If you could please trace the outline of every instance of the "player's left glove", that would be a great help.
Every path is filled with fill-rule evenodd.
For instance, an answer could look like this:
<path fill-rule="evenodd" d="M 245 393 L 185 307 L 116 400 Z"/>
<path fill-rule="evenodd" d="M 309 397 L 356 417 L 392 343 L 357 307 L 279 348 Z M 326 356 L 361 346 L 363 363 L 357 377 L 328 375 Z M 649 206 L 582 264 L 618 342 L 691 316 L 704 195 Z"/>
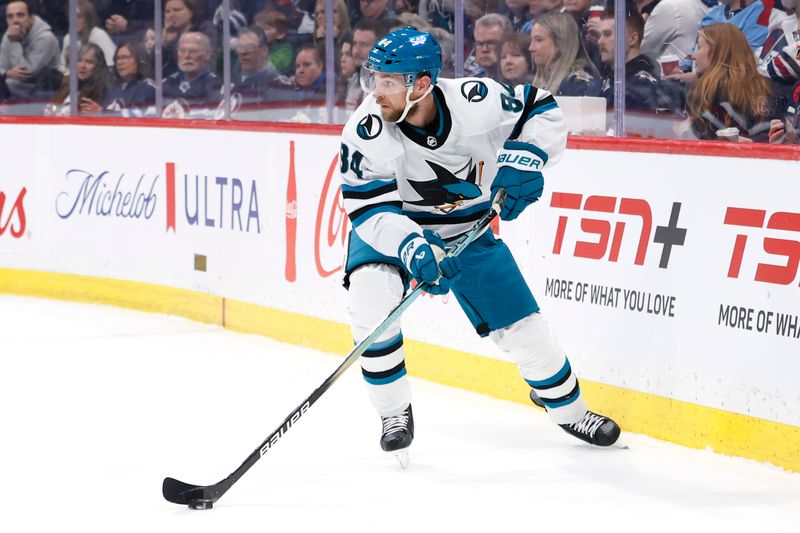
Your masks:
<path fill-rule="evenodd" d="M 507 196 L 499 216 L 503 220 L 510 221 L 515 219 L 529 205 L 537 201 L 542 195 L 544 184 L 543 174 L 537 170 L 543 166 L 546 161 L 546 155 L 534 145 L 517 141 L 506 141 L 498 155 L 498 172 L 491 186 L 492 201 L 500 188 L 505 188 Z"/>

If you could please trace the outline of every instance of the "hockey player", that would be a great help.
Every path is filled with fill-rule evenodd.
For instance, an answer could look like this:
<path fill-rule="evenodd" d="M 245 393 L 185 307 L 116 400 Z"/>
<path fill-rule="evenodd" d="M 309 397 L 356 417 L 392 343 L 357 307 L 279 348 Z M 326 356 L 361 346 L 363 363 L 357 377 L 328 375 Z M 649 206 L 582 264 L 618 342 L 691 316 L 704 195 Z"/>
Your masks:
<path fill-rule="evenodd" d="M 567 134 L 564 118 L 551 94 L 526 84 L 513 88 L 484 78 L 437 79 L 442 67 L 441 50 L 433 35 L 408 27 L 388 33 L 376 43 L 362 69 L 362 83 L 368 95 L 344 127 L 340 157 L 343 199 L 354 230 L 350 233 L 345 282 L 350 294 L 350 316 L 353 336 L 359 341 L 398 304 L 412 279 L 429 285 L 428 292 L 439 295 L 451 290 L 480 336 L 489 336 L 515 363 L 531 388 L 531 398 L 544 404 L 551 419 L 570 434 L 597 446 L 608 446 L 616 442 L 621 430 L 613 420 L 587 410 L 575 375 L 506 245 L 488 230 L 457 257 L 441 258 L 445 243 L 456 239 L 487 211 L 496 192 L 503 187 L 508 195 L 499 217 L 510 222 L 543 194 L 542 170 L 556 163 L 564 152 Z M 389 453 L 404 450 L 413 442 L 414 430 L 410 388 L 406 378 L 402 332 L 397 321 L 362 356 L 361 365 L 369 396 L 382 421 L 381 448 Z"/>

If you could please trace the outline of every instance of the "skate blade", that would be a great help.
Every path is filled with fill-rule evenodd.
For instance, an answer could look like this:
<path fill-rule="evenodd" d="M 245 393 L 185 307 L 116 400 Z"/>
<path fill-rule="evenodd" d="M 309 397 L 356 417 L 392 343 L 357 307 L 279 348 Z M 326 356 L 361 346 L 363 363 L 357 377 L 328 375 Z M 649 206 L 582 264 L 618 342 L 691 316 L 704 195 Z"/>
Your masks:
<path fill-rule="evenodd" d="M 616 442 L 608 447 L 626 450 L 630 449 L 628 445 L 627 444 L 623 442 L 621 438 L 618 438 Z"/>
<path fill-rule="evenodd" d="M 404 470 L 408 467 L 410 460 L 408 449 L 404 449 L 393 452 L 394 457 L 396 458 L 402 470 Z"/>

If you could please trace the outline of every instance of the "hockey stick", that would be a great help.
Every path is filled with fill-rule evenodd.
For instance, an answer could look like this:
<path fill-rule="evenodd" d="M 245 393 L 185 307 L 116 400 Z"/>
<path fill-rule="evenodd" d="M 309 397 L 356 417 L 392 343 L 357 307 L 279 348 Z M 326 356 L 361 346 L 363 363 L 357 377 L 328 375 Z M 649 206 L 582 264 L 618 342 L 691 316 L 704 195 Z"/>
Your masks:
<path fill-rule="evenodd" d="M 263 457 L 333 384 L 398 318 L 424 290 L 427 284 L 417 284 L 371 333 L 355 346 L 340 365 L 320 386 L 286 417 L 282 423 L 253 451 L 237 469 L 224 479 L 212 485 L 204 486 L 188 484 L 170 477 L 164 478 L 162 486 L 162 492 L 165 499 L 175 504 L 188 505 L 193 509 L 210 509 L 216 501 L 220 498 L 257 462 Z M 462 236 L 448 250 L 448 256 L 457 256 L 482 233 L 499 213 L 505 199 L 505 191 L 500 189 L 490 209 Z"/>

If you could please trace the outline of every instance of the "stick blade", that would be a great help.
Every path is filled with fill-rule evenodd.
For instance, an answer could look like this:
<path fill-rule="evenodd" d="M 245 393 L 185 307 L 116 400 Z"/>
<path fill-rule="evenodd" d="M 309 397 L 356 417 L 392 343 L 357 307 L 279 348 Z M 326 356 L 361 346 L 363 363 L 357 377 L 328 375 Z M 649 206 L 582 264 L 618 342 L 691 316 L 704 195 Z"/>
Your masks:
<path fill-rule="evenodd" d="M 217 498 L 212 498 L 209 493 L 208 487 L 189 484 L 180 481 L 170 477 L 163 479 L 162 490 L 162 494 L 167 501 L 177 504 L 184 505 L 188 505 L 190 501 L 199 500 L 209 500 L 213 501 Z"/>

